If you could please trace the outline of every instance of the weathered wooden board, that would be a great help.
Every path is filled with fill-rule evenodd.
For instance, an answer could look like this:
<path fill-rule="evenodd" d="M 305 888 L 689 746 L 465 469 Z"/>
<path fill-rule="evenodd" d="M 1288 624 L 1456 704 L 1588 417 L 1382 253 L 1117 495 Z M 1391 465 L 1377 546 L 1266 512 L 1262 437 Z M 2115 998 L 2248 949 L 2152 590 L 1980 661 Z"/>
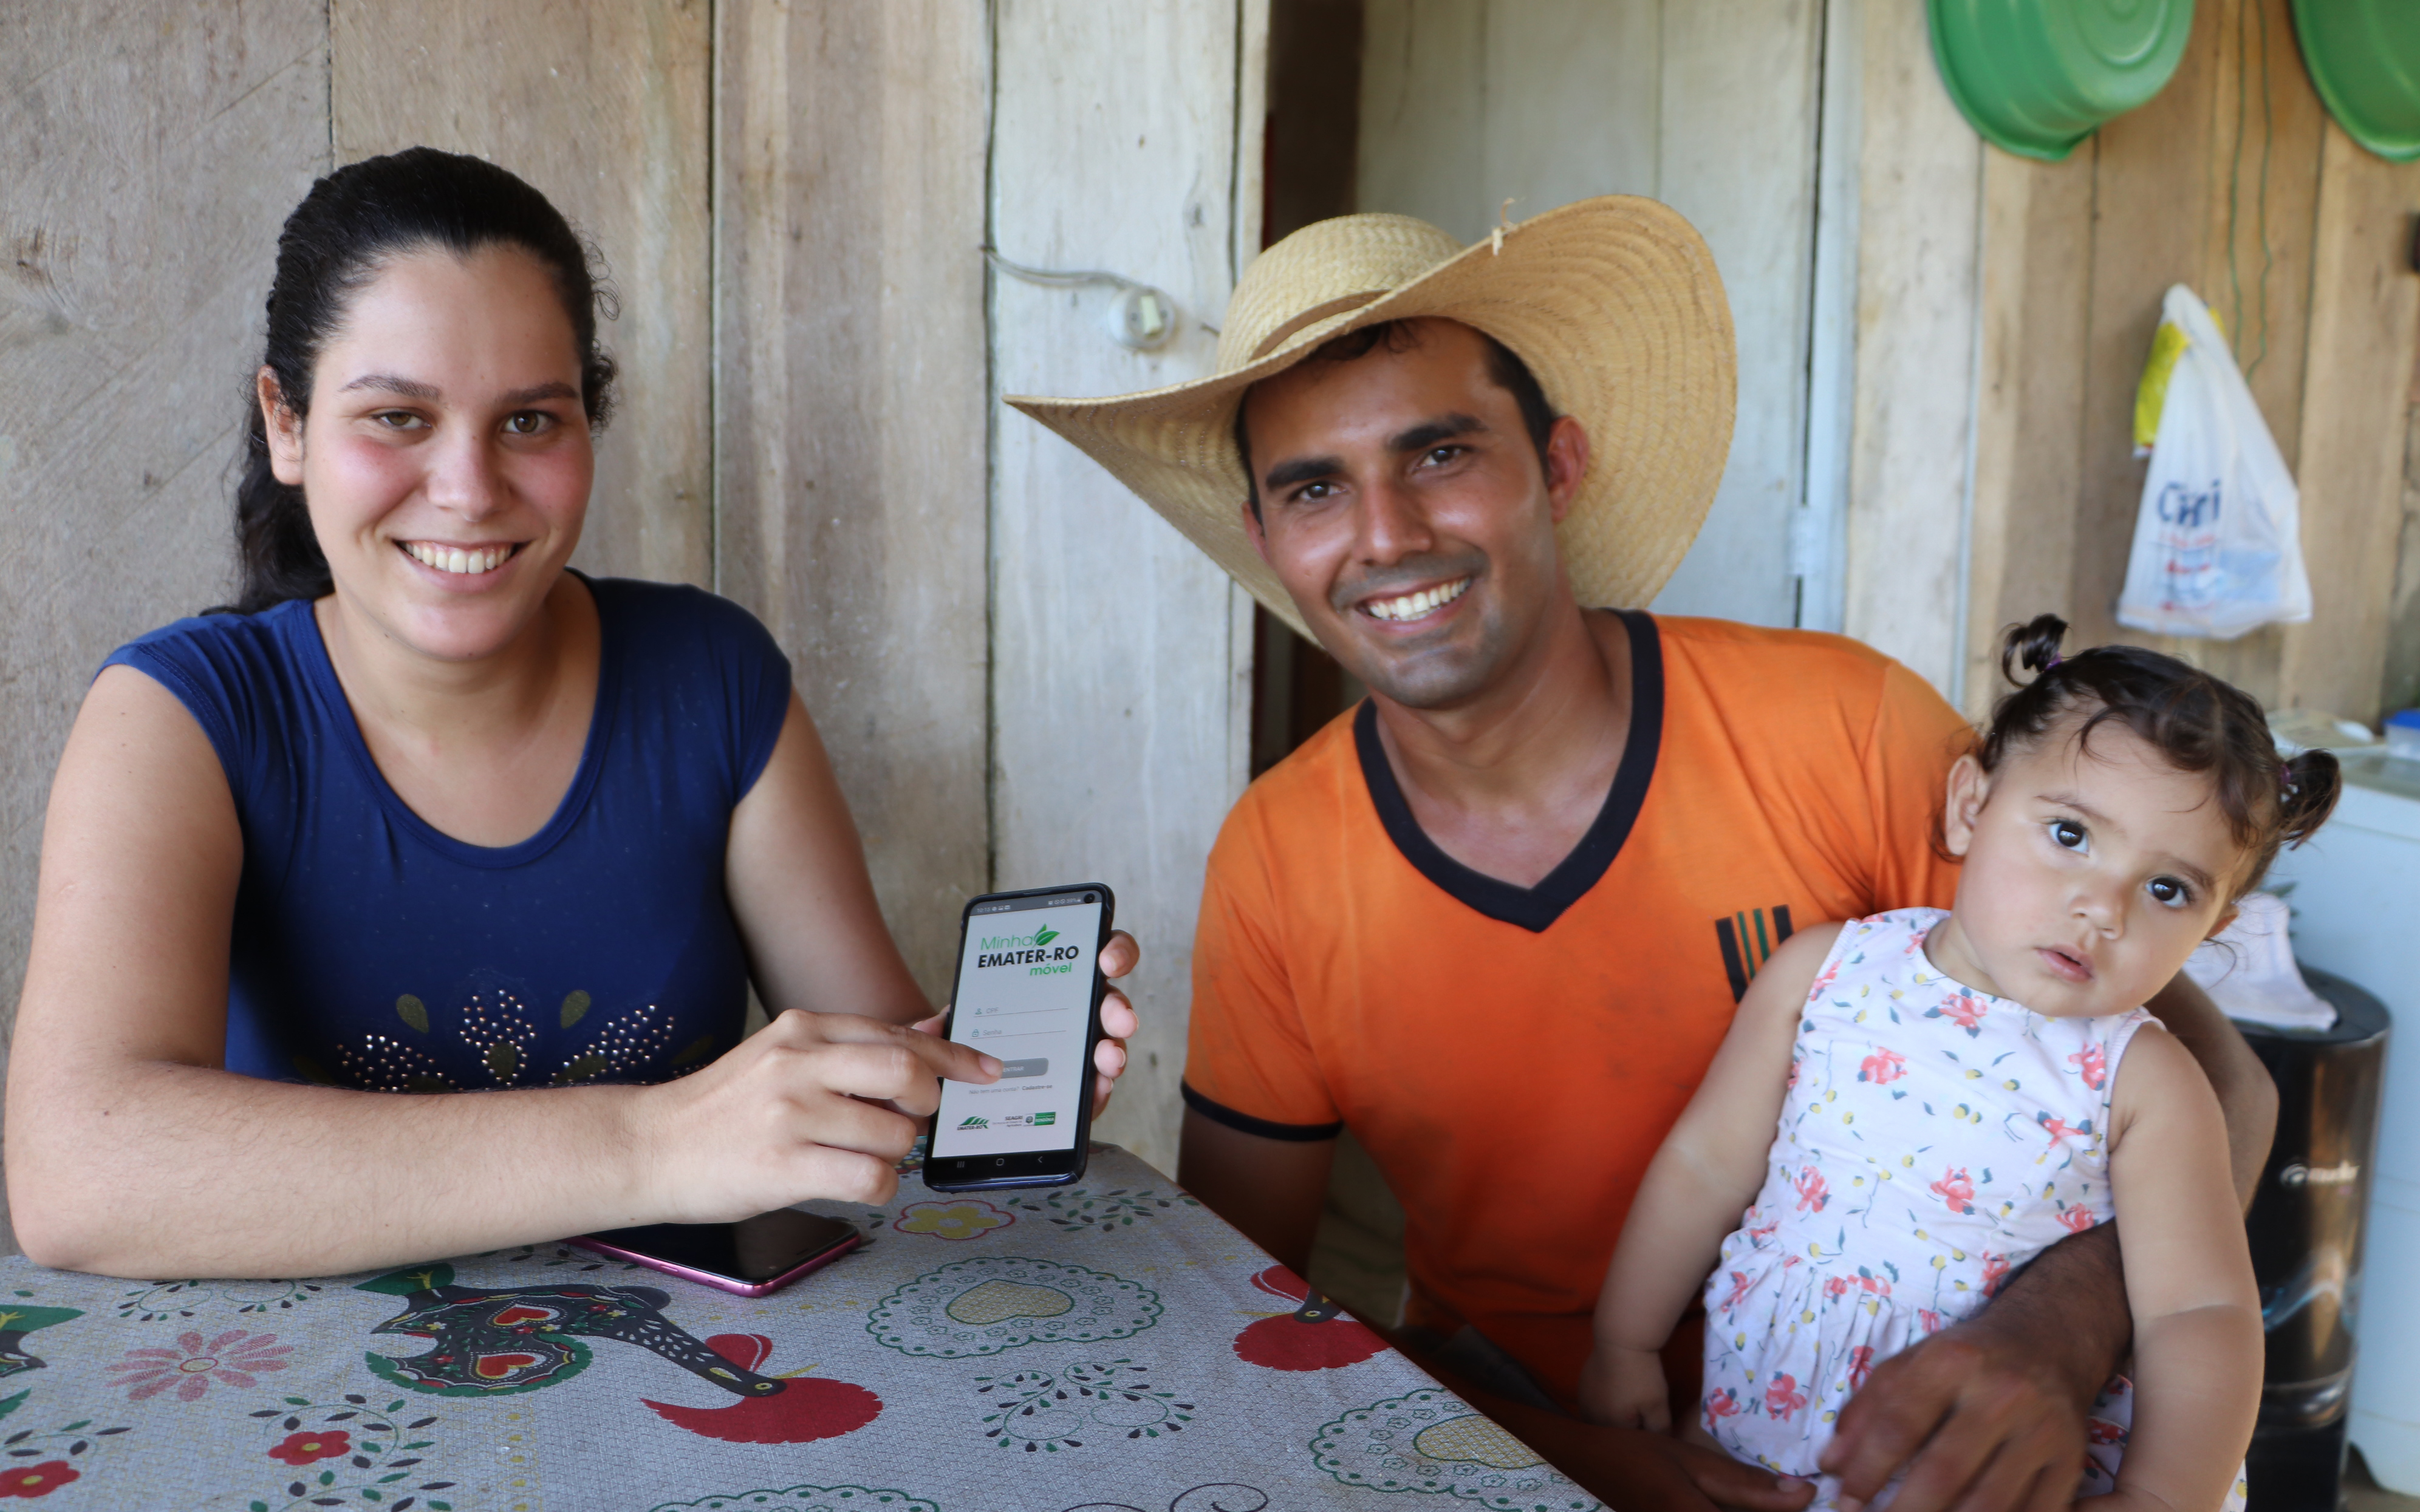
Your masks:
<path fill-rule="evenodd" d="M 821 3 L 730 5 L 718 9 L 717 218 L 718 587 L 762 617 L 790 656 L 861 831 L 887 919 L 928 995 L 939 1003 L 950 992 L 960 907 L 988 880 L 985 706 L 986 468 L 985 150 L 990 103 L 987 10 L 982 0 L 907 0 L 879 6 Z"/>
<path fill-rule="evenodd" d="M 2118 640 L 2153 645 L 2219 672 L 2268 701 L 2276 696 L 2277 631 L 2260 631 L 2226 643 L 2147 636 L 2117 625 L 2114 616 L 2148 465 L 2132 454 L 2132 404 L 2167 285 L 2185 282 L 2235 326 L 2239 302 L 2245 330 L 2234 332 L 2245 363 L 2267 348 L 2250 381 L 2291 466 L 2300 409 L 2318 137 L 2317 100 L 2291 52 L 2283 0 L 2221 0 L 2200 17 L 2175 78 L 2152 102 L 2104 126 L 2095 138 L 2095 223 L 2090 269 L 2090 322 L 2081 376 L 2085 420 L 2070 604 L 2075 645 Z M 2264 111 L 2257 28 L 2264 20 L 2272 31 Z M 2269 132 L 2268 190 L 2263 195 L 2259 154 Z"/>
<path fill-rule="evenodd" d="M 1806 497 L 1806 445 L 1821 65 L 1821 5 L 1763 0 L 1691 0 L 1663 7 L 1656 195 L 1688 217 L 1708 240 L 1729 294 L 1738 345 L 1737 414 L 1726 472 L 1699 536 L 1652 606 L 1661 612 L 1714 615 L 1780 626 L 1797 623 L 1799 605 L 1789 523 Z"/>
<path fill-rule="evenodd" d="M 1142 941 L 1146 962 L 1132 988 L 1145 1026 L 1104 1134 L 1172 1169 L 1190 977 L 1190 947 L 1206 851 L 1244 781 L 1249 722 L 1248 634 L 1225 576 L 1075 448 L 1013 412 L 1001 412 L 995 444 L 991 537 L 994 882 L 1002 888 L 1098 879 L 1118 891 L 1121 921 Z M 1259 118 L 1237 121 L 1237 60 L 1259 54 L 1236 3 L 1103 8 L 1074 0 L 1004 0 L 996 9 L 991 224 L 1001 253 L 1031 267 L 1112 270 L 1164 288 L 1187 311 L 1215 325 L 1235 277 L 1237 190 L 1259 191 L 1238 166 L 1258 157 Z M 997 393 L 1100 394 L 1143 389 L 1208 372 L 1215 341 L 1196 326 L 1157 354 L 1130 353 L 1105 334 L 1105 288 L 1040 288 L 1001 276 L 993 281 L 992 377 Z"/>
<path fill-rule="evenodd" d="M 2081 376 L 2089 314 L 2084 270 L 2089 265 L 2094 163 L 2088 147 L 2065 163 L 2044 163 L 1985 147 L 1981 314 L 1962 708 L 1979 721 L 2007 686 L 2000 678 L 1998 645 L 2003 627 L 2048 611 L 2069 616 L 2083 424 Z"/>
<path fill-rule="evenodd" d="M 1939 84 L 1922 8 L 1889 0 L 1862 0 L 1858 90 L 1861 98 L 1855 345 L 1843 621 L 1845 632 L 1890 654 L 1953 698 L 1957 697 L 1962 625 L 1962 555 L 1975 386 L 1982 147 Z"/>
<path fill-rule="evenodd" d="M 12 566 L 0 579 L 0 1012 L 12 1020 L 28 944 L 43 814 L 54 763 L 99 662 L 124 640 L 231 596 L 231 482 L 279 225 L 327 163 L 324 9 L 316 0 L 180 0 L 67 8 L 37 0 L 0 1 L 0 136 L 8 157 L 0 179 L 0 517 L 12 543 Z"/>
<path fill-rule="evenodd" d="M 2331 121 L 2326 128 L 2309 319 L 2312 362 L 2301 412 L 2300 446 L 2304 551 L 2314 588 L 2314 618 L 2283 629 L 2279 702 L 2371 721 L 2379 717 L 2403 513 L 2402 466 L 2410 376 L 2420 343 L 2420 281 L 2409 264 L 2412 207 L 2420 202 L 2420 164 L 2391 164 L 2363 150 Z"/>
<path fill-rule="evenodd" d="M 712 567 L 709 135 L 710 11 L 708 0 L 634 0 L 604 6 L 552 0 L 500 7 L 470 0 L 329 0 L 330 123 L 327 128 L 339 163 L 419 144 L 480 155 L 509 168 L 545 193 L 601 251 L 619 298 L 620 317 L 604 328 L 604 339 L 622 364 L 621 413 L 599 445 L 597 485 L 578 564 L 596 572 L 710 583 Z"/>
<path fill-rule="evenodd" d="M 1738 421 L 1722 485 L 1697 543 L 1653 606 L 1660 610 L 1790 625 L 1798 610 L 1787 522 L 1803 499 L 1821 7 L 1741 0 L 1371 0 L 1366 19 L 1358 206 L 1422 216 L 1467 241 L 1485 235 L 1506 212 L 1517 221 L 1590 195 L 1621 193 L 1658 197 L 1687 215 L 1708 240 L 1726 283 L 1739 341 Z"/>
<path fill-rule="evenodd" d="M 1426 220 L 1462 239 L 1476 239 L 1491 224 L 1485 149 L 1487 0 L 1365 0 L 1356 199 L 1357 209 L 1405 214 Z"/>
<path fill-rule="evenodd" d="M 2396 579 L 2389 609 L 2380 705 L 2382 714 L 2420 705 L 2420 407 L 2407 412 L 2401 493 L 2402 512 Z"/>

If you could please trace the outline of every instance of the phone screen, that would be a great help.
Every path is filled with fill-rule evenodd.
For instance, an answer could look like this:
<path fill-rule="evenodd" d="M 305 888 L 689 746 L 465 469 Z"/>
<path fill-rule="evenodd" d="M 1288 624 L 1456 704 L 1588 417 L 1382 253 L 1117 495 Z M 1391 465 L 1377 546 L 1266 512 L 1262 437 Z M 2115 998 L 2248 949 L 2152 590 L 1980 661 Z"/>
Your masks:
<path fill-rule="evenodd" d="M 986 1087 L 945 1081 L 930 1152 L 934 1162 L 1074 1149 L 1078 1129 L 1078 1108 L 1090 1082 L 1089 1049 L 1105 889 L 1080 887 L 1057 891 L 977 900 L 966 918 L 950 1031 L 953 1040 L 1002 1060 L 1001 1078 Z"/>

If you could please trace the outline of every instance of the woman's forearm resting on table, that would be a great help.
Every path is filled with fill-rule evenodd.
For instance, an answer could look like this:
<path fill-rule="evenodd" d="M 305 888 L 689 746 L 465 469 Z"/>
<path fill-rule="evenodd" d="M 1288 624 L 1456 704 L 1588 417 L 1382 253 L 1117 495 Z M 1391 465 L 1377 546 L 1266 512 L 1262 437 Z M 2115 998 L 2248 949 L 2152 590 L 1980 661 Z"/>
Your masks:
<path fill-rule="evenodd" d="M 12 1223 L 26 1257 L 52 1267 L 130 1276 L 327 1273 L 608 1227 L 607 1214 L 642 1211 L 644 1182 L 627 1088 L 586 1088 L 406 1097 L 259 1081 L 213 1069 L 157 1062 L 121 1066 L 104 1087 L 93 1082 L 18 1092 L 10 1098 L 6 1155 Z"/>
<path fill-rule="evenodd" d="M 660 1085 L 405 1095 L 270 1083 L 184 1063 L 114 1061 L 103 1075 L 57 1067 L 13 1067 L 6 1153 L 14 1221 L 26 1254 L 42 1264 L 136 1276 L 330 1273 L 648 1222 L 731 1220 L 814 1196 L 880 1202 L 896 1188 L 892 1164 L 907 1150 L 937 1094 L 937 1073 L 990 1080 L 973 1051 L 856 1016 L 789 1013 L 694 1075 Z"/>

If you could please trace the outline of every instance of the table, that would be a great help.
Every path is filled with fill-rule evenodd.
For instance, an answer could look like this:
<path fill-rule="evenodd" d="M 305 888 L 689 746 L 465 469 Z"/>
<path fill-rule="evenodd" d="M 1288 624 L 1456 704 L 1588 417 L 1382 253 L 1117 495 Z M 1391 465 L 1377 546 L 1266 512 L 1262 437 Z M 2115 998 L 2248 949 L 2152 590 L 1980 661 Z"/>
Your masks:
<path fill-rule="evenodd" d="M 382 1273 L 316 1280 L 128 1282 L 0 1262 L 0 1495 L 58 1506 L 461 1512 L 547 1507 L 658 1512 L 1283 1512 L 1327 1506 L 1375 1512 L 1591 1512 L 1601 1504 L 1328 1304 L 1306 1304 L 1303 1284 L 1157 1172 L 1123 1150 L 1097 1147 L 1085 1180 L 1069 1188 L 950 1196 L 907 1177 L 892 1205 L 807 1204 L 861 1226 L 872 1242 L 781 1293 L 747 1300 L 551 1243 Z"/>

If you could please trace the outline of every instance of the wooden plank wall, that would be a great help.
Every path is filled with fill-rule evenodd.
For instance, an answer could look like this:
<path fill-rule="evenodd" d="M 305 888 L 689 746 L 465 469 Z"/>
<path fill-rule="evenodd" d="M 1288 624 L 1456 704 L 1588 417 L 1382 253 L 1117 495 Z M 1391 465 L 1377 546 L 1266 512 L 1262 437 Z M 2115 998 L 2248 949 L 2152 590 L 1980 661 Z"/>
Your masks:
<path fill-rule="evenodd" d="M 984 259 L 990 40 L 985 0 L 889 0 L 877 5 L 718 7 L 717 289 L 718 586 L 759 614 L 790 655 L 861 832 L 887 918 L 929 997 L 947 998 L 964 898 L 985 889 L 989 870 L 986 742 L 987 404 Z"/>
<path fill-rule="evenodd" d="M 1854 320 L 1844 363 L 1851 374 L 1842 630 L 1886 652 L 1954 698 L 1976 354 L 1975 312 L 1979 270 L 1980 147 L 1939 85 L 1922 8 L 1894 0 L 1832 0 L 1855 7 L 1854 56 L 1826 62 L 1827 79 L 1855 92 L 1856 142 L 1825 145 L 1824 152 L 1854 152 L 1857 163 Z"/>
<path fill-rule="evenodd" d="M 994 882 L 1003 889 L 1083 878 L 1109 884 L 1147 954 L 1134 989 L 1145 1020 L 1125 1081 L 1101 1133 L 1165 1168 L 1173 1168 L 1193 927 L 1207 850 L 1246 778 L 1249 724 L 1249 602 L 1210 562 L 1076 449 L 1015 413 L 997 411 L 991 523 Z M 1111 270 L 1168 291 L 1197 321 L 1158 353 L 1131 353 L 1105 335 L 1108 288 L 1039 286 L 994 275 L 992 368 L 995 393 L 1092 394 L 1135 391 L 1210 372 L 1216 341 L 1198 322 L 1216 323 L 1237 274 L 1240 250 L 1258 246 L 1260 104 L 1239 99 L 1238 77 L 1261 75 L 1265 12 L 1234 0 L 1168 7 L 1099 7 L 1085 0 L 1000 0 L 996 11 L 991 226 L 1001 255 L 1033 268 Z"/>
<path fill-rule="evenodd" d="M 0 584 L 0 1031 L 13 1019 L 30 931 L 39 841 L 52 771 L 90 679 L 112 648 L 166 621 L 225 600 L 232 591 L 229 485 L 260 334 L 276 226 L 328 163 L 326 23 L 321 0 L 161 0 L 101 8 L 0 0 L 0 136 L 8 159 L 0 177 L 0 522 L 13 548 Z M 174 228 L 173 255 L 163 255 L 162 228 Z"/>
<path fill-rule="evenodd" d="M 1357 207 L 1418 215 L 1469 241 L 1487 234 L 1509 198 L 1517 220 L 1591 195 L 1625 192 L 1662 199 L 1685 214 L 1707 239 L 1726 284 L 1739 341 L 1739 412 L 1725 476 L 1705 527 L 1654 608 L 1789 625 L 1800 612 L 1788 523 L 1804 498 L 1808 347 L 1823 7 L 1745 0 L 1369 0 L 1366 17 Z"/>
<path fill-rule="evenodd" d="M 1982 337 L 1964 703 L 1978 716 L 2000 686 L 1993 651 L 2001 626 L 2049 609 L 2070 619 L 2077 645 L 2118 640 L 2155 644 L 2240 683 L 2273 706 L 2314 706 L 2366 719 L 2380 713 L 2402 509 L 2402 460 L 2415 349 L 2420 349 L 2420 285 L 2408 270 L 2409 216 L 2420 204 L 2420 165 L 2393 166 L 2360 150 L 2327 119 L 2294 43 L 2287 0 L 2204 0 L 2180 72 L 2151 103 L 2108 125 L 2064 163 L 2042 164 L 1985 148 Z M 2169 640 L 2123 631 L 2113 619 L 2147 465 L 2131 455 L 2132 398 L 2167 285 L 2190 285 L 2219 313 L 2281 451 L 2303 488 L 2303 538 L 2318 602 L 2310 625 L 2259 630 L 2231 642 Z"/>
<path fill-rule="evenodd" d="M 712 584 L 712 332 L 709 293 L 709 7 L 705 0 L 632 0 L 607 6 L 555 0 L 502 8 L 445 0 L 333 0 L 329 7 L 330 136 L 338 163 L 420 144 L 481 156 L 509 168 L 545 193 L 603 254 L 621 311 L 601 333 L 622 364 L 620 414 L 599 445 L 597 482 L 577 565 L 593 572 Z"/>

